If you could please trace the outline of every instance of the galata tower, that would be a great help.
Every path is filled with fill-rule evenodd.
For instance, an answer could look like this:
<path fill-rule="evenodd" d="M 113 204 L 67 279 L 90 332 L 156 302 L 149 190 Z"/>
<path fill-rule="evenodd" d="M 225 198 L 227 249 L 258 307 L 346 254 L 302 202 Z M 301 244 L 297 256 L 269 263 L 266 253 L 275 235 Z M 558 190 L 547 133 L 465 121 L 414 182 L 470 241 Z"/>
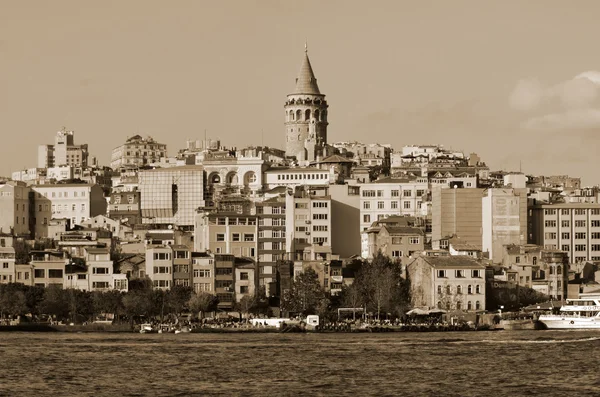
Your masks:
<path fill-rule="evenodd" d="M 327 141 L 327 111 L 328 105 L 325 99 L 325 95 L 321 94 L 308 56 L 307 48 L 305 44 L 305 55 L 297 78 L 294 91 L 288 95 L 285 104 L 286 156 L 295 157 L 300 163 L 308 163 L 316 160 L 318 156 L 323 155 L 323 149 Z"/>

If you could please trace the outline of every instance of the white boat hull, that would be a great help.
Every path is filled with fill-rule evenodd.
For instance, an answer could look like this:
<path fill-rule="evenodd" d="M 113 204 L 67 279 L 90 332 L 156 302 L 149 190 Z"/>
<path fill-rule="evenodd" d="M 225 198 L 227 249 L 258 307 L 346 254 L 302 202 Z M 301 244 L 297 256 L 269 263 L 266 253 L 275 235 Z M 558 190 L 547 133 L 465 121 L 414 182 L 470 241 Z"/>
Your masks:
<path fill-rule="evenodd" d="M 579 317 L 571 316 L 549 315 L 541 315 L 538 319 L 538 321 L 544 324 L 549 329 L 600 329 L 600 317 Z"/>

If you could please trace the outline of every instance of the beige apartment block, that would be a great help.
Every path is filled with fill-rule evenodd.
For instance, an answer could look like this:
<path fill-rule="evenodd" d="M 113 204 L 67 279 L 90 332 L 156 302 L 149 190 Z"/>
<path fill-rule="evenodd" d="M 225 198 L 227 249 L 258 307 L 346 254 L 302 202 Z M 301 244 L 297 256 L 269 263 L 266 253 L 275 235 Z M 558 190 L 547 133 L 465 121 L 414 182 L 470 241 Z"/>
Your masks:
<path fill-rule="evenodd" d="M 482 201 L 484 189 L 476 188 L 461 188 L 435 187 L 432 191 L 432 245 L 433 249 L 439 249 L 442 241 L 447 239 L 454 235 L 460 237 L 464 242 L 481 248 L 482 244 Z"/>
<path fill-rule="evenodd" d="M 15 267 L 15 251 L 13 247 L 0 247 L 0 284 L 5 284 L 9 283 L 16 282 Z"/>
<path fill-rule="evenodd" d="M 50 237 L 48 231 L 50 220 L 55 219 L 67 219 L 72 227 L 83 222 L 97 215 L 106 215 L 107 203 L 102 188 L 96 184 L 45 184 L 43 185 L 34 185 L 31 187 L 34 199 L 35 233 L 36 237 Z"/>
<path fill-rule="evenodd" d="M 540 245 L 547 249 L 555 249 L 567 252 L 571 263 L 587 261 L 600 261 L 600 204 L 574 203 L 562 203 L 560 204 L 542 204 L 531 206 L 528 213 L 529 231 L 528 242 Z"/>
<path fill-rule="evenodd" d="M 495 263 L 499 263 L 502 261 L 504 245 L 514 244 L 518 245 L 525 244 L 527 240 L 527 193 L 525 189 L 499 188 L 485 189 L 482 200 L 482 251 L 489 254 L 488 258 Z"/>
<path fill-rule="evenodd" d="M 311 186 L 299 187 L 294 190 L 290 189 L 286 195 L 286 251 L 292 260 L 328 260 L 331 256 L 331 231 L 332 227 L 331 208 L 331 198 L 327 188 Z"/>
<path fill-rule="evenodd" d="M 465 311 L 469 312 L 485 310 L 486 283 L 485 278 L 485 266 L 475 259 L 465 256 L 419 256 L 407 265 L 408 276 L 411 281 L 411 294 L 414 306 L 428 309 L 438 308 L 450 311 Z"/>
<path fill-rule="evenodd" d="M 367 231 L 374 222 L 381 220 L 387 217 L 396 215 L 415 216 L 427 216 L 427 207 L 423 204 L 427 199 L 428 186 L 427 178 L 417 177 L 412 177 L 392 178 L 391 177 L 381 179 L 371 183 L 360 184 L 360 221 L 361 243 L 361 254 L 365 259 L 368 255 L 368 238 Z"/>
<path fill-rule="evenodd" d="M 9 181 L 0 184 L 0 232 L 15 235 L 25 235 L 30 233 L 29 198 L 29 194 L 30 190 L 24 182 Z"/>
<path fill-rule="evenodd" d="M 124 144 L 113 149 L 111 157 L 111 168 L 116 170 L 122 167 L 139 167 L 153 163 L 158 161 L 162 158 L 167 156 L 167 145 L 156 142 L 150 137 L 144 138 L 139 135 L 135 135 L 132 137 L 128 138 Z"/>

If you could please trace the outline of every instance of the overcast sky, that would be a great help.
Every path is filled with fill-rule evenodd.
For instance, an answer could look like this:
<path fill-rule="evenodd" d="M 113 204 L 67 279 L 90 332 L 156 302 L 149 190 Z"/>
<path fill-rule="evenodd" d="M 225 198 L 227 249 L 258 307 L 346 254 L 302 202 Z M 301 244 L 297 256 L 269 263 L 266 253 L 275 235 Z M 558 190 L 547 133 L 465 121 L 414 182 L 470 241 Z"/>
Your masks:
<path fill-rule="evenodd" d="M 56 131 L 64 126 L 75 131 L 76 143 L 87 143 L 101 164 L 109 165 L 111 150 L 133 134 L 149 135 L 168 145 L 170 155 L 184 146 L 187 138 L 218 137 L 226 147 L 261 144 L 261 129 L 265 145 L 284 148 L 284 100 L 292 88 L 302 60 L 305 40 L 319 86 L 329 101 L 329 142 L 353 140 L 391 144 L 398 149 L 407 144 L 441 144 L 454 149 L 478 153 L 491 169 L 518 170 L 534 174 L 566 174 L 583 177 L 583 184 L 599 184 L 597 148 L 600 142 L 600 69 L 598 1 L 309 1 L 125 1 L 0 1 L 0 130 L 4 139 L 0 147 L 0 174 L 36 166 L 37 144 L 52 143 Z"/>

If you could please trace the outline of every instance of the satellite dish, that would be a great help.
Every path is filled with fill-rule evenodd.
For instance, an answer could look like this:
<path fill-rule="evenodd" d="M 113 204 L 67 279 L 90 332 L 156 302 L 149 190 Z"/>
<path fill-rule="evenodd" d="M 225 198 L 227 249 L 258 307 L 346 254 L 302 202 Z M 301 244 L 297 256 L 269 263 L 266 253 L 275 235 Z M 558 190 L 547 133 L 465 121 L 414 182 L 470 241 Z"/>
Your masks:
<path fill-rule="evenodd" d="M 168 225 L 168 229 L 171 230 L 173 229 L 173 225 Z"/>

